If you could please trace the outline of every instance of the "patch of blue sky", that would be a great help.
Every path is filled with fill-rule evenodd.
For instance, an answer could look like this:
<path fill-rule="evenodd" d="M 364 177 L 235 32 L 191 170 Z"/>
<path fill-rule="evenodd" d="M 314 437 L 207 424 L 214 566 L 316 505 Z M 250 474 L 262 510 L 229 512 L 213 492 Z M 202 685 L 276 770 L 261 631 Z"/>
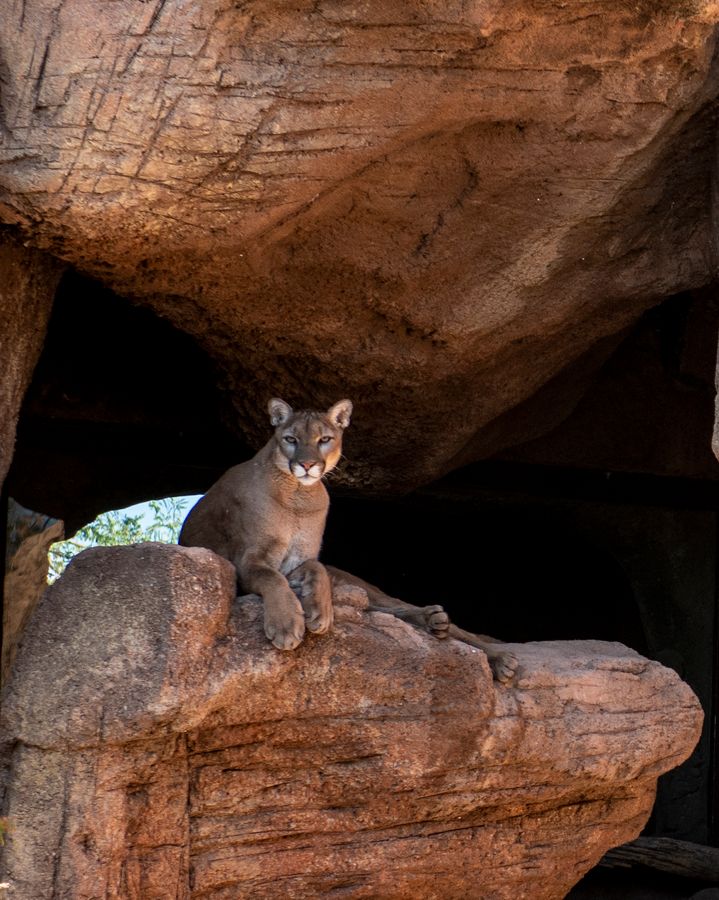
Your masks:
<path fill-rule="evenodd" d="M 155 516 L 150 504 L 156 500 L 146 500 L 115 511 L 124 516 L 134 517 L 139 515 L 142 516 L 142 525 L 149 528 L 153 524 Z M 190 511 L 195 504 L 203 495 L 201 494 L 193 495 L 182 495 L 167 499 L 178 501 L 184 501 L 183 510 L 185 515 Z"/>

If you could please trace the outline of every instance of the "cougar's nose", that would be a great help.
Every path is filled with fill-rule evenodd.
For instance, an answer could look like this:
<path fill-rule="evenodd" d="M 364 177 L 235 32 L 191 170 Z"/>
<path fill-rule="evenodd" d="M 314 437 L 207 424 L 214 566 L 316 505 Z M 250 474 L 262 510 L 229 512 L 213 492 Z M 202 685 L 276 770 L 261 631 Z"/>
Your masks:
<path fill-rule="evenodd" d="M 304 471 L 309 471 L 312 467 L 314 465 L 314 461 L 300 461 L 300 465 L 306 470 Z"/>

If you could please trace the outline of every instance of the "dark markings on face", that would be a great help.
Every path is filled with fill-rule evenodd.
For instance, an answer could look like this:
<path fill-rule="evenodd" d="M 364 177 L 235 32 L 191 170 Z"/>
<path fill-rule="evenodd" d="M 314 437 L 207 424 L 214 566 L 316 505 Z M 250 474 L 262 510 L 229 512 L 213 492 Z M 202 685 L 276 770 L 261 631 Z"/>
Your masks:
<path fill-rule="evenodd" d="M 316 479 L 334 468 L 340 457 L 342 430 L 336 426 L 325 416 L 314 411 L 303 410 L 295 412 L 287 422 L 276 430 L 276 436 L 281 453 L 285 456 L 289 471 L 298 477 L 306 473 Z"/>

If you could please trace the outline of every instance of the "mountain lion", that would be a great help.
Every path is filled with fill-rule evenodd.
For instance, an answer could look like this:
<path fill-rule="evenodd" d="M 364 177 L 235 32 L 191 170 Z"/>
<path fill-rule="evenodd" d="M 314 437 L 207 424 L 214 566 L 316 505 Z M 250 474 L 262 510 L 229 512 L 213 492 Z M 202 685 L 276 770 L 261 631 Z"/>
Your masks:
<path fill-rule="evenodd" d="M 321 479 L 336 466 L 341 456 L 343 430 L 349 425 L 353 404 L 345 398 L 325 411 L 295 411 L 284 401 L 275 397 L 268 404 L 269 419 L 276 430 L 268 442 L 251 460 L 229 469 L 187 515 L 178 540 L 181 545 L 207 547 L 234 564 L 242 591 L 260 595 L 264 604 L 264 632 L 278 649 L 294 650 L 302 640 L 306 629 L 319 634 L 329 631 L 333 620 L 331 581 L 327 570 L 318 560 L 329 504 L 329 497 Z M 334 581 L 358 586 L 367 592 L 370 610 L 384 611 L 424 628 L 440 638 L 451 636 L 484 650 L 498 680 L 509 680 L 516 669 L 516 660 L 491 639 L 472 635 L 452 625 L 441 606 L 416 607 L 390 597 L 367 583 L 337 569 L 331 570 Z"/>

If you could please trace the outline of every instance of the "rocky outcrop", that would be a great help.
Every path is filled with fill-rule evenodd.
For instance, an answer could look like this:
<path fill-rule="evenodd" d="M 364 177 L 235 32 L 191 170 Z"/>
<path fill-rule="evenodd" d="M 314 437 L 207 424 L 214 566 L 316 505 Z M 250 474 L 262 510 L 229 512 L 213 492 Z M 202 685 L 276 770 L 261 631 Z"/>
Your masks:
<path fill-rule="evenodd" d="M 11 882 L 16 900 L 68 897 L 166 898 L 313 897 L 336 892 L 348 897 L 418 898 L 559 898 L 611 847 L 637 836 L 651 809 L 657 775 L 682 762 L 697 741 L 702 716 L 696 698 L 674 673 L 615 643 L 579 642 L 516 645 L 520 671 L 508 687 L 493 683 L 484 654 L 460 642 L 437 640 L 386 614 L 368 612 L 362 590 L 335 585 L 337 621 L 332 635 L 307 638 L 295 653 L 276 652 L 262 636 L 260 601 L 250 596 L 234 602 L 235 572 L 227 562 L 204 550 L 148 544 L 129 548 L 96 549 L 83 552 L 44 596 L 26 633 L 3 704 L 3 733 L 7 739 L 4 809 L 15 828 L 4 850 L 3 878 Z"/>
<path fill-rule="evenodd" d="M 26 247 L 9 237 L 6 230 L 0 229 L 0 358 L 2 362 L 0 382 L 0 487 L 4 480 L 11 462 L 15 443 L 16 426 L 21 404 L 43 344 L 55 290 L 62 268 L 57 262 L 45 254 Z"/>
<path fill-rule="evenodd" d="M 2 655 L 0 673 L 0 684 L 5 682 L 23 631 L 41 595 L 47 587 L 49 564 L 48 552 L 52 544 L 64 538 L 64 522 L 25 509 L 10 498 L 8 513 L 8 537 L 3 588 L 2 635 Z"/>
<path fill-rule="evenodd" d="M 657 0 L 615 4 L 371 2 L 360 7 L 326 0 L 285 4 L 223 0 L 91 3 L 86 0 L 25 0 L 0 11 L 3 147 L 0 151 L 0 216 L 34 241 L 120 293 L 144 301 L 198 340 L 217 363 L 244 439 L 261 445 L 265 397 L 280 394 L 294 404 L 326 406 L 345 394 L 355 401 L 354 447 L 346 479 L 364 488 L 413 485 L 534 435 L 538 424 L 523 404 L 565 366 L 598 366 L 612 336 L 663 297 L 711 282 L 715 270 L 710 181 L 714 163 L 717 3 L 703 0 L 671 4 Z M 551 426 L 576 403 L 576 388 L 552 406 Z"/>

